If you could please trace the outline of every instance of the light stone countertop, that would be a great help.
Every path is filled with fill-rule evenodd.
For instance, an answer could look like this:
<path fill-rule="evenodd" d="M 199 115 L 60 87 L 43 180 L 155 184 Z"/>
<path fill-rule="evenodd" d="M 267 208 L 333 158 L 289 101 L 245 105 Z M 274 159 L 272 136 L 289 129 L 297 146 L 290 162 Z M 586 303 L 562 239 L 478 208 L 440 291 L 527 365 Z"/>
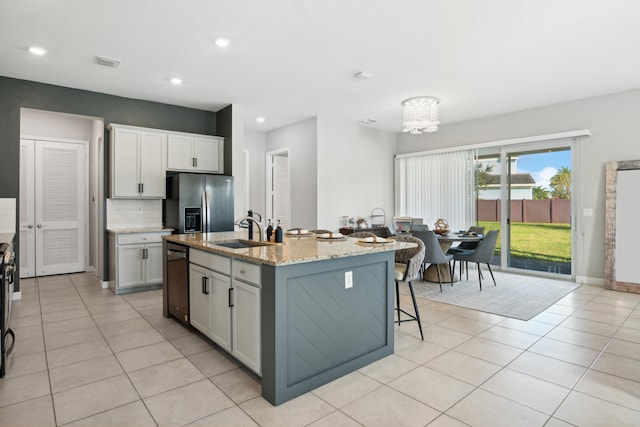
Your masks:
<path fill-rule="evenodd" d="M 108 232 L 114 234 L 125 234 L 140 233 L 163 232 L 171 232 L 175 230 L 171 228 L 167 228 L 160 226 L 154 227 L 116 227 L 107 229 Z"/>
<path fill-rule="evenodd" d="M 245 260 L 251 262 L 276 266 L 297 264 L 309 262 L 370 254 L 414 247 L 413 243 L 399 242 L 370 244 L 358 242 L 360 239 L 347 237 L 343 240 L 321 240 L 312 235 L 298 237 L 285 235 L 283 243 L 271 243 L 267 246 L 263 246 L 237 249 L 232 249 L 216 245 L 215 242 L 220 242 L 247 238 L 247 231 L 238 231 L 236 232 L 229 232 L 186 234 L 175 234 L 161 237 L 165 240 L 210 252 Z"/>

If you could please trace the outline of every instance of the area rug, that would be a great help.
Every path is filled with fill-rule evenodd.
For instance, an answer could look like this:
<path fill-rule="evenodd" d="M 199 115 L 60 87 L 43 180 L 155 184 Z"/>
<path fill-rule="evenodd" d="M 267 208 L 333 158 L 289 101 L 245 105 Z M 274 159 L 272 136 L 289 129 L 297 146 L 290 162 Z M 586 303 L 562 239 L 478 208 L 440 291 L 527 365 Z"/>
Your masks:
<path fill-rule="evenodd" d="M 416 296 L 439 302 L 450 304 L 521 320 L 529 320 L 552 305 L 572 291 L 582 285 L 572 282 L 500 272 L 494 272 L 497 286 L 493 284 L 489 272 L 483 267 L 482 291 L 479 290 L 477 271 L 470 266 L 469 280 L 464 279 L 456 282 L 452 286 L 448 283 L 443 283 L 443 292 L 441 292 L 438 283 L 424 282 L 413 282 Z M 403 287 L 404 291 L 408 292 L 408 287 Z"/>

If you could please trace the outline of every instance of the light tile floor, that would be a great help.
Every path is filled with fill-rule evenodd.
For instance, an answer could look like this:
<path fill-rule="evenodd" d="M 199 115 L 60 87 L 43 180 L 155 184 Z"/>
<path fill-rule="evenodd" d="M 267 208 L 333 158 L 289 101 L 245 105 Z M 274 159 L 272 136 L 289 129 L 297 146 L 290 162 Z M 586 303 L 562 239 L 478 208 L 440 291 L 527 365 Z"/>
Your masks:
<path fill-rule="evenodd" d="M 23 299 L 14 303 L 12 323 L 19 341 L 8 361 L 8 375 L 0 381 L 0 426 L 360 426 L 545 426 L 631 426 L 640 424 L 640 295 L 609 291 L 593 286 L 582 286 L 533 319 L 526 322 L 419 299 L 426 341 L 421 341 L 415 321 L 396 327 L 395 354 L 275 408 L 261 397 L 260 380 L 196 333 L 161 315 L 162 293 L 156 290 L 120 296 L 100 288 L 92 273 L 56 276 L 21 281 Z M 409 298 L 403 298 L 402 305 L 409 306 Z"/>

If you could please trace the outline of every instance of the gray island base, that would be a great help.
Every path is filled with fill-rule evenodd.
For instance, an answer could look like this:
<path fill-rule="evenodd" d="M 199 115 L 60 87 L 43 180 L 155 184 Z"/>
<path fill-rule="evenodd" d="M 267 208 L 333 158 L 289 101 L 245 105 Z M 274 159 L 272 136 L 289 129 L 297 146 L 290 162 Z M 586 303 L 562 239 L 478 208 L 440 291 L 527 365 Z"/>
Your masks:
<path fill-rule="evenodd" d="M 394 301 L 394 250 L 414 246 L 410 243 L 396 242 L 384 245 L 366 245 L 353 238 L 332 242 L 323 242 L 312 237 L 285 239 L 285 244 L 243 249 L 230 249 L 214 244 L 221 241 L 246 237 L 246 233 L 213 233 L 206 235 L 179 235 L 165 236 L 163 240 L 187 245 L 193 249 L 203 250 L 244 262 L 259 264 L 261 277 L 260 302 L 260 373 L 262 380 L 262 396 L 273 405 L 281 404 L 393 353 L 394 349 L 393 307 Z M 165 275 L 164 285 L 165 305 L 164 314 L 168 317 L 166 279 Z"/>
<path fill-rule="evenodd" d="M 262 393 L 264 398 L 276 406 L 280 404 L 393 353 L 394 349 L 393 306 L 393 252 L 379 253 L 279 267 L 263 266 L 262 313 Z M 345 290 L 345 275 L 352 271 L 353 286 Z"/>

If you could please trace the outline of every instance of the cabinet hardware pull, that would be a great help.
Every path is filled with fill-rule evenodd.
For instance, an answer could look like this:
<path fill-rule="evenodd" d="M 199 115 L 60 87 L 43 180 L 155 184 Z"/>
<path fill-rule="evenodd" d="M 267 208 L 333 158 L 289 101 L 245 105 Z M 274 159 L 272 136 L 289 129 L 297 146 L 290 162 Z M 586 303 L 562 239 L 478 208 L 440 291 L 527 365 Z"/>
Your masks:
<path fill-rule="evenodd" d="M 205 294 L 209 295 L 207 294 L 211 293 L 209 291 L 209 277 L 205 277 Z"/>
<path fill-rule="evenodd" d="M 138 185 L 138 191 L 136 192 L 140 193 L 141 192 L 140 183 L 136 184 Z"/>
<path fill-rule="evenodd" d="M 195 157 L 192 157 L 192 166 L 195 167 L 197 166 L 197 161 Z"/>
<path fill-rule="evenodd" d="M 201 293 L 205 294 L 205 277 L 203 277 L 201 278 L 202 286 Z"/>
<path fill-rule="evenodd" d="M 230 307 L 234 307 L 234 304 L 232 304 L 232 294 L 233 288 L 229 288 L 228 291 L 228 306 Z"/>
<path fill-rule="evenodd" d="M 141 193 L 145 192 L 144 191 L 144 185 L 145 184 L 141 183 Z"/>

